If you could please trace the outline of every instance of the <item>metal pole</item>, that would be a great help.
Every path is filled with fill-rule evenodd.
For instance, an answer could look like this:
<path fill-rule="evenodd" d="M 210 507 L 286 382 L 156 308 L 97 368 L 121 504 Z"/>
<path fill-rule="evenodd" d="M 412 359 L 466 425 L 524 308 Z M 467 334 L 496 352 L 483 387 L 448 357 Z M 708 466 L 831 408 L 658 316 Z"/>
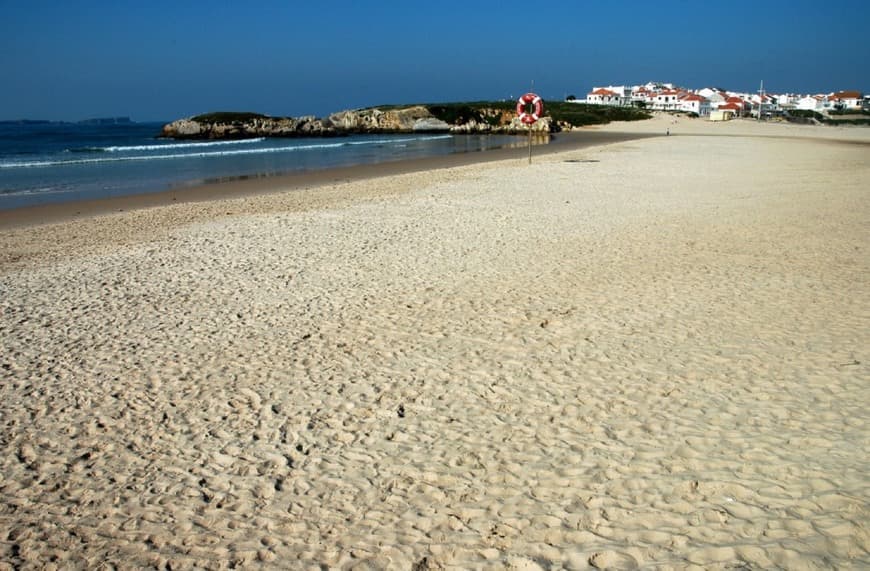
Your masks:
<path fill-rule="evenodd" d="M 529 144 L 529 156 L 528 160 L 530 165 L 532 162 L 532 124 L 529 124 L 528 128 L 529 130 L 529 136 L 528 140 Z"/>
<path fill-rule="evenodd" d="M 534 122 L 528 124 L 529 132 L 529 164 L 533 163 L 532 162 L 532 127 Z M 534 81 L 532 78 L 530 86 L 530 92 L 534 94 Z"/>
<path fill-rule="evenodd" d="M 757 121 L 760 121 L 762 112 L 764 96 L 763 80 L 761 80 L 761 82 L 759 92 L 760 97 L 759 100 L 759 106 L 758 110 Z"/>

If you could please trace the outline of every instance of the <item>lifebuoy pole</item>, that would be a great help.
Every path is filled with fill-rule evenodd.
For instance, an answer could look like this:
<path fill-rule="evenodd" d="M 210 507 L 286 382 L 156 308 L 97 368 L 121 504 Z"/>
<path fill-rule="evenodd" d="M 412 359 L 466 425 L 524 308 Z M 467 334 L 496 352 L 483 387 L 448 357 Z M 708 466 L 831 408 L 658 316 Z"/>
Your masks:
<path fill-rule="evenodd" d="M 529 123 L 528 126 L 529 131 L 528 142 L 528 151 L 529 149 L 528 163 L 531 164 L 532 162 L 532 127 L 533 123 Z"/>
<path fill-rule="evenodd" d="M 516 111 L 521 122 L 528 125 L 529 131 L 529 164 L 531 164 L 532 146 L 532 126 L 543 114 L 543 101 L 536 93 L 529 92 L 520 97 L 517 102 Z M 526 110 L 526 105 L 530 105 L 534 108 L 530 114 Z"/>

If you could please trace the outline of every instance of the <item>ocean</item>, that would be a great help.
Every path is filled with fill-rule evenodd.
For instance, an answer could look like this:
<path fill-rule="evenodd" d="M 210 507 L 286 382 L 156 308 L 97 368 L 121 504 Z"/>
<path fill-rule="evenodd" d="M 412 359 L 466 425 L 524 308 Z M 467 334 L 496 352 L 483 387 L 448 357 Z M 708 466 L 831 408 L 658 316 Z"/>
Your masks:
<path fill-rule="evenodd" d="M 58 123 L 0 123 L 0 211 L 27 206 L 121 196 L 183 188 L 209 182 L 256 176 L 265 176 L 491 149 L 519 144 L 517 137 L 505 135 L 461 135 L 439 134 L 354 135 L 335 138 L 265 138 L 230 141 L 179 141 L 157 138 L 163 123 L 135 123 L 104 125 Z"/>

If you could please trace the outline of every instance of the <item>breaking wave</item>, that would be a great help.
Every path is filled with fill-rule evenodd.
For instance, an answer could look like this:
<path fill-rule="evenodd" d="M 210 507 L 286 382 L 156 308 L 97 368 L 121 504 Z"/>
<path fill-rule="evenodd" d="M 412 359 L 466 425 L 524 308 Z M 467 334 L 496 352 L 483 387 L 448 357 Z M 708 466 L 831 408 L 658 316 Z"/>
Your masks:
<path fill-rule="evenodd" d="M 210 147 L 247 144 L 258 143 L 265 141 L 265 137 L 235 140 L 227 141 L 194 142 L 186 143 L 173 143 L 125 146 L 88 147 L 69 149 L 70 152 L 108 152 L 112 153 L 127 152 L 157 151 L 167 149 L 180 149 Z"/>
<path fill-rule="evenodd" d="M 266 138 L 232 141 L 225 141 L 194 143 L 174 143 L 163 145 L 142 145 L 123 147 L 94 148 L 90 151 L 101 155 L 87 158 L 48 158 L 43 160 L 13 161 L 0 162 L 0 169 L 31 168 L 139 161 L 153 161 L 179 159 L 227 157 L 232 156 L 299 152 L 365 145 L 403 147 L 412 142 L 425 141 L 451 138 L 451 135 L 435 135 L 433 136 L 371 139 L 363 141 L 342 141 L 326 143 L 295 144 L 224 150 L 224 146 L 251 143 L 264 143 Z M 198 149 L 216 146 L 222 147 L 221 150 L 202 150 L 195 152 L 177 152 L 153 154 L 153 151 Z M 125 153 L 152 152 L 152 154 L 122 154 Z M 107 154 L 121 155 L 123 156 L 107 156 Z"/>

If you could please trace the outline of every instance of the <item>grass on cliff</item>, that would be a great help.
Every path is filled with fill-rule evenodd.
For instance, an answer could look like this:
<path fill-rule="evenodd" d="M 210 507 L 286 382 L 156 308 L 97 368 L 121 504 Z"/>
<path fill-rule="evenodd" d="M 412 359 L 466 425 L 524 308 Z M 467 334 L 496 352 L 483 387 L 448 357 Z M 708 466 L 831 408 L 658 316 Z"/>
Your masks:
<path fill-rule="evenodd" d="M 201 123 L 230 124 L 247 122 L 256 119 L 266 119 L 271 117 L 262 114 L 250 112 L 214 112 L 194 116 L 191 120 Z"/>
<path fill-rule="evenodd" d="M 499 125 L 497 116 L 493 116 L 485 111 L 499 111 L 510 110 L 514 108 L 513 103 L 496 101 L 492 102 L 483 101 L 479 102 L 469 102 L 426 104 L 425 106 L 434 117 L 451 125 L 459 125 L 467 123 L 474 119 L 478 124 L 485 123 L 495 126 Z"/>
<path fill-rule="evenodd" d="M 573 126 L 604 124 L 614 121 L 631 121 L 647 119 L 652 115 L 641 109 L 626 107 L 616 107 L 559 101 L 548 101 L 544 100 L 544 116 L 549 116 L 557 123 L 562 123 Z M 476 101 L 472 102 L 423 104 L 435 117 L 452 125 L 464 124 L 473 119 L 477 122 L 497 125 L 498 117 L 492 116 L 491 111 L 513 111 L 516 105 L 515 101 Z M 391 105 L 377 107 L 382 110 L 406 108 L 410 105 Z"/>
<path fill-rule="evenodd" d="M 642 120 L 651 118 L 650 114 L 644 110 L 632 107 L 619 107 L 600 105 L 593 105 L 561 101 L 549 102 L 545 101 L 545 115 L 549 115 L 557 122 L 563 122 L 573 126 L 604 124 L 614 121 L 631 121 Z"/>

